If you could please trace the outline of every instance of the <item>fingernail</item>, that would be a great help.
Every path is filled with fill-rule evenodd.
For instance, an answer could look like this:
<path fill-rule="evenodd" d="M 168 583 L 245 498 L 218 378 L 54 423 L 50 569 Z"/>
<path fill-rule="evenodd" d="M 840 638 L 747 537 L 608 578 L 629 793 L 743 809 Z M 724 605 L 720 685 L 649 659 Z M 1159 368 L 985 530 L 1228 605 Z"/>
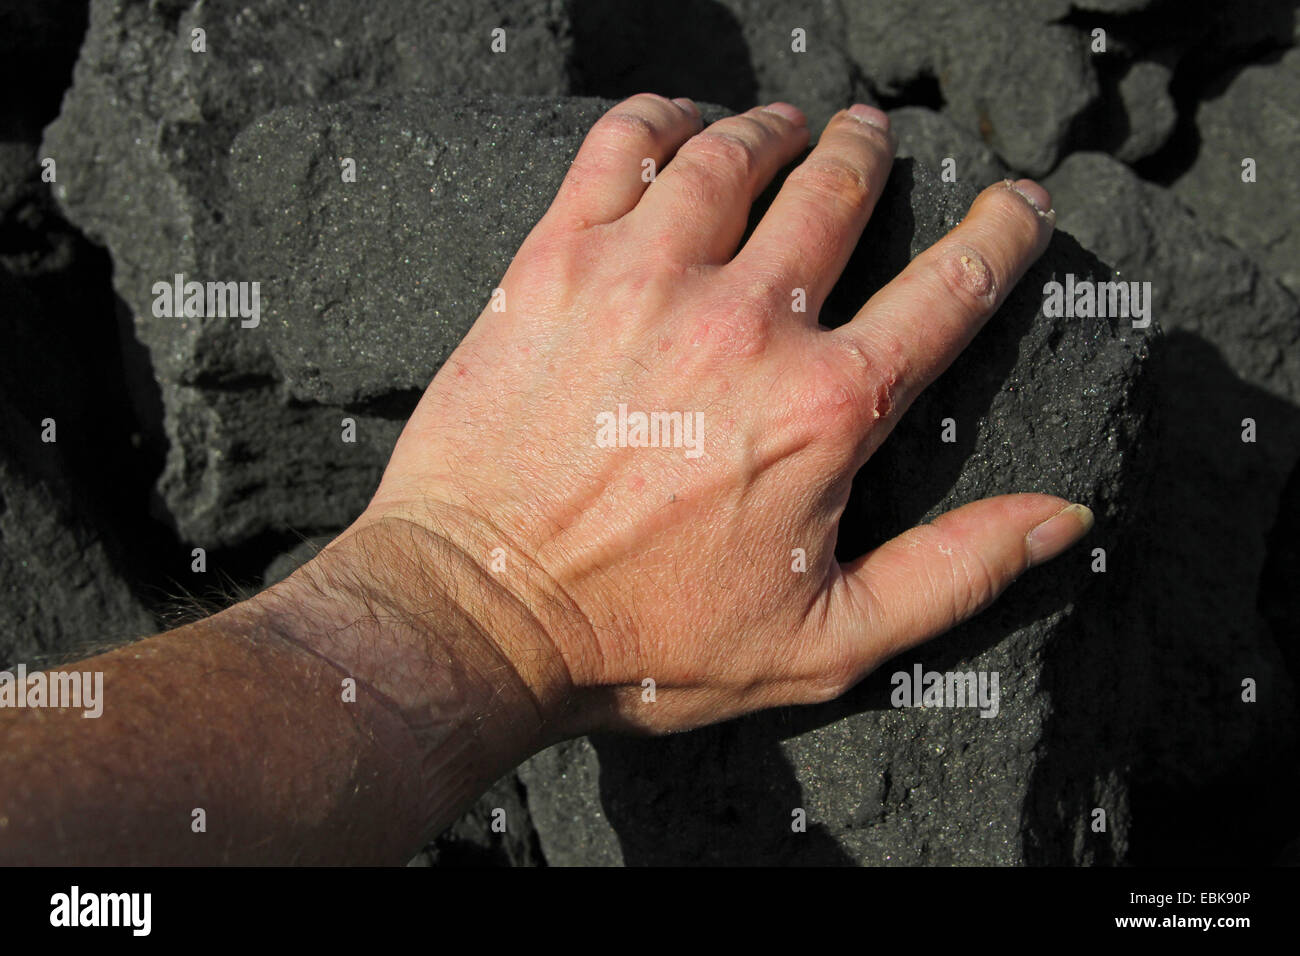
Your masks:
<path fill-rule="evenodd" d="M 1055 215 L 1050 194 L 1043 186 L 1029 179 L 1022 179 L 1017 181 L 1005 180 L 1007 187 L 1022 197 L 1039 216 L 1054 224 L 1055 220 Z"/>
<path fill-rule="evenodd" d="M 689 98 L 682 97 L 675 98 L 671 101 L 690 114 L 697 118 L 701 116 L 698 106 Z"/>
<path fill-rule="evenodd" d="M 1095 520 L 1092 511 L 1084 505 L 1075 503 L 1068 506 L 1030 531 L 1026 538 L 1030 567 L 1037 566 L 1059 555 L 1087 534 L 1093 526 Z"/>
<path fill-rule="evenodd" d="M 890 131 L 890 120 L 886 113 L 877 108 L 863 104 L 854 104 L 847 112 L 851 116 L 860 121 L 886 132 Z"/>
<path fill-rule="evenodd" d="M 775 102 L 760 108 L 763 110 L 780 116 L 798 126 L 804 126 L 808 123 L 802 111 L 790 104 L 782 102 Z"/>

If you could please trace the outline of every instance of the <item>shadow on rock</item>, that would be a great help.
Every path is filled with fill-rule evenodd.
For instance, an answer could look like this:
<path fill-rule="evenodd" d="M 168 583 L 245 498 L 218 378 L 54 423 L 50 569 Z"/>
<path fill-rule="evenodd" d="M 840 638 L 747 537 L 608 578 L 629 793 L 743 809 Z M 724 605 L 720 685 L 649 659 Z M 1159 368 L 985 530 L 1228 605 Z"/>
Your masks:
<path fill-rule="evenodd" d="M 597 0 L 575 0 L 571 16 L 575 37 L 573 64 L 576 94 L 620 99 L 646 91 L 672 96 L 687 96 L 699 102 L 717 103 L 740 112 L 756 104 L 758 84 L 739 21 L 723 6 L 710 0 L 663 0 L 654 4 L 612 4 Z"/>

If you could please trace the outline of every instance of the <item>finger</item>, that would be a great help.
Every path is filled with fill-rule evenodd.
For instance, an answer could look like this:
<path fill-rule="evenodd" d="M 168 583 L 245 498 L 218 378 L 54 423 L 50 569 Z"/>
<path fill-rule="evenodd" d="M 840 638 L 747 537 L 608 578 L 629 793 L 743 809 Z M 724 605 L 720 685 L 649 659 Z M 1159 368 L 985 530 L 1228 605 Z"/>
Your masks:
<path fill-rule="evenodd" d="M 790 162 L 805 148 L 809 135 L 803 114 L 792 105 L 776 103 L 717 121 L 685 143 L 650 187 L 630 219 L 645 234 L 658 239 L 657 245 L 679 261 L 691 263 L 721 263 L 730 260 L 746 228 L 752 202 L 781 168 Z"/>
<path fill-rule="evenodd" d="M 830 623 L 832 640 L 852 658 L 857 679 L 888 658 L 952 628 L 985 608 L 1027 569 L 1053 559 L 1083 537 L 1093 525 L 1093 513 L 1083 505 L 1073 505 L 1061 498 L 1040 494 L 1014 494 L 980 500 L 948 512 L 931 523 L 911 529 L 843 567 L 841 586 L 831 602 Z"/>
<path fill-rule="evenodd" d="M 869 106 L 857 105 L 833 117 L 813 151 L 787 178 L 775 200 L 735 260 L 736 265 L 760 275 L 777 276 L 782 287 L 806 289 L 808 302 L 807 314 L 815 317 L 843 270 L 887 181 L 896 145 L 886 114 Z"/>
<path fill-rule="evenodd" d="M 889 409 L 884 424 L 886 432 L 919 393 L 951 364 L 1002 302 L 1033 261 L 1045 251 L 1056 220 L 1048 191 L 1029 180 L 993 185 L 980 194 L 961 223 L 907 266 L 899 276 L 872 297 L 850 323 L 828 333 L 850 346 L 841 354 L 865 356 L 868 361 L 859 363 L 862 373 L 882 380 L 889 387 Z"/>
<path fill-rule="evenodd" d="M 668 162 L 678 148 L 701 128 L 699 109 L 688 99 L 671 100 L 649 93 L 634 96 L 613 107 L 596 122 L 585 138 L 552 204 L 548 217 L 581 227 L 615 221 L 634 208 L 648 187 L 650 178 L 644 174 L 649 159 L 657 170 Z"/>

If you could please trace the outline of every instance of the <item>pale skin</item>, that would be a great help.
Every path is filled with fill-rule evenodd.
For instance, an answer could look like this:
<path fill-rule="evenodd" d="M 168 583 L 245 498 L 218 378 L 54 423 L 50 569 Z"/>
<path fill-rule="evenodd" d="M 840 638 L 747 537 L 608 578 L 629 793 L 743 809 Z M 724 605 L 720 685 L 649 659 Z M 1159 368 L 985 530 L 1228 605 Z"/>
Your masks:
<path fill-rule="evenodd" d="M 779 103 L 702 127 L 692 103 L 642 93 L 615 107 L 592 128 L 551 206 L 501 279 L 505 310 L 487 309 L 437 375 L 402 434 L 374 499 L 350 529 L 286 581 L 213 617 L 75 665 L 105 672 L 103 717 L 89 721 L 73 710 L 0 710 L 0 863 L 403 862 L 509 768 L 556 740 L 600 729 L 666 734 L 760 709 L 833 700 L 886 660 L 978 613 L 1028 568 L 1055 557 L 1088 532 L 1091 512 L 1049 494 L 1015 494 L 969 503 L 844 565 L 834 559 L 837 528 L 855 474 L 919 393 L 955 359 L 1051 238 L 1051 197 L 1032 181 L 991 185 L 963 221 L 833 332 L 816 317 L 858 240 L 888 175 L 895 143 L 884 114 L 865 106 L 837 114 L 741 248 L 751 202 L 810 142 L 802 113 Z M 619 407 L 703 413 L 702 455 L 688 458 L 681 448 L 599 447 L 596 416 Z M 793 289 L 805 289 L 807 312 L 791 309 Z M 660 172 L 649 185 L 640 175 L 647 156 Z M 791 570 L 795 548 L 806 554 L 806 571 Z"/>

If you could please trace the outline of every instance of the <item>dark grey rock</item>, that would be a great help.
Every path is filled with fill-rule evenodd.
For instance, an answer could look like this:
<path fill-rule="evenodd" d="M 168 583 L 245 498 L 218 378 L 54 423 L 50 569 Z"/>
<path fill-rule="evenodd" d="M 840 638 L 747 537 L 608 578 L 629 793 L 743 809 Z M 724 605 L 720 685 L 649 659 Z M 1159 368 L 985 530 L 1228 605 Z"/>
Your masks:
<path fill-rule="evenodd" d="M 86 0 L 6 0 L 0 7 L 0 86 L 7 94 L 0 102 L 0 142 L 34 143 L 39 140 L 41 128 L 57 114 L 62 91 L 66 88 L 86 23 Z"/>
<path fill-rule="evenodd" d="M 252 123 L 231 148 L 228 214 L 243 240 L 239 256 L 262 281 L 264 307 L 261 334 L 295 399 L 345 405 L 423 389 L 487 303 L 505 267 L 552 198 L 585 131 L 612 103 L 592 100 L 565 101 L 448 99 L 431 102 L 427 94 L 418 93 L 321 107 L 278 111 Z M 336 156 L 356 159 L 357 182 L 342 182 Z"/>
<path fill-rule="evenodd" d="M 257 281 L 260 269 L 246 270 L 244 239 L 232 230 L 226 168 L 230 145 L 241 128 L 272 108 L 300 102 L 326 102 L 377 90 L 506 91 L 554 95 L 566 89 L 569 38 L 559 0 L 522 3 L 460 1 L 432 6 L 408 0 L 378 0 L 361 15 L 348 6 L 311 7 L 287 0 L 209 3 L 198 12 L 182 4 L 102 1 L 91 4 L 90 24 L 72 88 L 41 150 L 59 163 L 58 199 L 69 218 L 112 252 L 114 288 L 134 313 L 137 337 L 147 346 L 162 392 L 168 455 L 159 487 L 179 534 L 210 547 L 236 544 L 269 528 L 293 528 L 308 533 L 342 528 L 367 501 L 414 395 L 384 396 L 377 404 L 353 409 L 325 408 L 302 400 L 302 381 L 278 369 L 268 337 L 229 318 L 159 319 L 152 314 L 153 284 L 179 273 L 199 281 Z M 420 389 L 455 340 L 422 348 L 423 371 L 392 369 L 399 388 Z M 344 416 L 356 418 L 358 443 L 345 447 L 338 440 Z M 415 249 L 386 244 L 366 252 L 375 261 Z M 506 29 L 506 53 L 491 53 L 491 29 Z M 191 30 L 205 29 L 207 53 L 191 52 Z M 359 253 L 354 245 L 334 249 L 341 258 Z M 420 280 L 411 271 L 403 278 L 408 289 Z M 320 157 L 327 168 L 337 168 L 336 157 Z M 403 326 L 416 326 L 404 309 Z M 395 276 L 376 275 L 376 286 Z M 286 179 L 283 193 L 298 188 Z"/>
<path fill-rule="evenodd" d="M 443 832 L 407 865 L 453 867 L 530 866 L 544 865 L 546 861 L 542 853 L 518 776 L 513 771 L 498 781 L 458 820 Z"/>
<path fill-rule="evenodd" d="M 41 442 L 41 423 L 18 413 L 5 396 L 0 398 L 0 670 L 22 662 L 32 669 L 86 656 L 155 631 L 154 620 L 130 591 L 120 572 L 119 556 L 105 541 L 93 522 L 77 508 L 74 490 L 62 480 L 69 470 L 59 442 Z M 61 433 L 64 442 L 76 439 L 67 429 Z"/>
<path fill-rule="evenodd" d="M 1140 61 L 1132 64 L 1117 84 L 1126 131 L 1114 153 L 1122 162 L 1133 163 L 1157 152 L 1168 140 L 1177 122 L 1177 110 L 1169 90 L 1173 72 L 1168 66 L 1154 61 Z"/>
<path fill-rule="evenodd" d="M 1294 692 L 1284 655 L 1294 641 L 1293 619 L 1270 625 L 1259 609 L 1269 533 L 1279 518 L 1279 499 L 1300 458 L 1300 305 L 1287 290 L 1167 191 L 1144 182 L 1116 161 L 1099 154 L 1074 154 L 1049 179 L 1061 225 L 1113 262 L 1127 279 L 1153 282 L 1156 316 L 1168 334 L 1159 354 L 1158 440 L 1148 453 L 1156 460 L 1156 490 L 1143 512 L 1143 547 L 1128 572 L 1131 627 L 1149 641 L 1156 665 L 1148 672 L 1148 732 L 1134 738 L 1142 788 L 1134 797 L 1147 807 L 1161 807 L 1153 837 L 1177 833 L 1226 792 L 1251 791 L 1266 795 L 1253 814 L 1198 845 L 1184 862 L 1240 858 L 1240 847 L 1272 842 L 1270 811 L 1285 816 L 1285 798 L 1272 797 L 1276 766 L 1293 767 L 1297 725 Z M 1258 681 L 1258 704 L 1241 702 L 1241 681 L 1248 677 Z M 1259 439 L 1252 445 L 1241 440 L 1243 418 L 1255 419 Z"/>
<path fill-rule="evenodd" d="M 606 818 L 601 804 L 600 761 L 589 738 L 577 738 L 552 747 L 538 754 L 520 766 L 517 772 L 524 786 L 528 805 L 546 861 L 551 866 L 618 866 L 624 863 L 619 837 Z"/>
<path fill-rule="evenodd" d="M 1155 0 L 1072 0 L 1072 4 L 1076 9 L 1114 14 L 1124 14 L 1136 12 L 1148 8 Z"/>
<path fill-rule="evenodd" d="M 1195 117 L 1201 145 L 1194 164 L 1174 185 L 1174 192 L 1195 211 L 1206 227 L 1228 237 L 1286 283 L 1293 292 L 1300 292 L 1300 231 L 1293 211 L 1300 207 L 1300 186 L 1294 174 L 1296 157 L 1300 152 L 1300 50 L 1292 50 L 1273 64 L 1246 66 L 1220 95 L 1202 102 Z M 1242 160 L 1248 157 L 1257 161 L 1257 182 L 1242 182 Z"/>
<path fill-rule="evenodd" d="M 1171 193 L 1141 179 L 1122 164 L 1100 153 L 1072 154 L 1045 183 L 1052 192 L 1060 226 L 1113 263 L 1126 278 L 1153 281 L 1157 317 L 1167 332 L 1184 331 L 1214 344 L 1236 376 L 1269 389 L 1283 399 L 1300 400 L 1300 329 L 1295 298 L 1251 255 L 1222 240 L 1213 222 Z"/>
<path fill-rule="evenodd" d="M 819 130 L 834 111 L 849 105 L 854 94 L 854 64 L 844 49 L 844 14 L 835 0 L 718 0 L 660 0 L 654 3 L 610 3 L 605 0 L 571 0 L 568 8 L 573 32 L 572 93 L 616 99 L 642 92 L 688 97 L 739 111 L 779 99 L 793 103 L 805 110 L 814 130 Z M 803 29 L 806 52 L 792 50 L 792 32 Z"/>
<path fill-rule="evenodd" d="M 1029 573 L 985 614 L 932 645 L 888 664 L 845 698 L 827 706 L 774 711 L 681 735 L 649 740 L 603 737 L 563 745 L 520 770 L 547 858 L 569 863 L 1004 864 L 1026 862 L 1116 862 L 1128 856 L 1131 826 L 1125 773 L 1108 757 L 1109 740 L 1131 733 L 1142 695 L 1110 653 L 1126 640 L 1123 620 L 1105 610 L 1124 583 L 1092 571 L 1084 548 L 1053 567 Z M 1067 236 L 1057 236 L 1048 252 L 954 367 L 916 404 L 857 481 L 841 531 L 840 556 L 848 557 L 962 502 L 1001 492 L 1032 490 L 1055 492 L 1092 505 L 1100 522 L 1091 544 L 1120 548 L 1149 476 L 1137 442 L 1148 427 L 1147 332 L 1102 319 L 1047 321 L 1040 316 L 1042 286 L 1052 275 L 1109 276 L 1110 271 Z M 873 290 L 962 218 L 975 191 L 940 182 L 934 170 L 907 159 L 899 162 L 866 236 L 822 318 L 831 325 L 844 320 Z M 1002 694 L 999 716 L 983 720 L 973 712 L 890 708 L 890 675 L 920 662 L 929 670 L 998 670 Z M 1110 633 L 1095 635 L 1099 655 L 1062 677 L 1062 657 L 1078 646 L 1086 617 L 1103 620 Z M 1060 760 L 1053 745 L 1081 729 L 1067 689 L 1088 701 L 1089 730 L 1068 760 Z M 958 444 L 938 441 L 943 417 L 958 420 Z M 1100 805 L 1110 815 L 1107 833 L 1091 832 L 1091 811 Z M 792 833 L 792 811 L 807 811 L 808 832 Z"/>
<path fill-rule="evenodd" d="M 304 540 L 289 551 L 279 555 L 268 565 L 263 574 L 262 587 L 269 587 L 284 580 L 300 567 L 316 556 L 335 537 L 322 535 Z"/>
<path fill-rule="evenodd" d="M 1099 89 L 1084 34 L 1073 27 L 1056 22 L 1070 12 L 1066 0 L 997 0 L 976 4 L 945 0 L 900 4 L 887 0 L 869 0 L 845 5 L 847 20 L 846 46 L 870 88 L 885 96 L 898 95 L 925 77 L 937 81 L 946 112 L 961 126 L 979 135 L 1010 167 L 1039 176 L 1054 167 L 1074 121 L 1096 100 Z"/>
<path fill-rule="evenodd" d="M 905 107 L 890 111 L 891 126 L 898 138 L 897 157 L 915 157 L 921 164 L 942 170 L 946 158 L 955 160 L 956 181 L 978 189 L 1007 177 L 1009 170 L 989 146 L 968 130 L 959 126 L 946 114 L 920 107 Z"/>
<path fill-rule="evenodd" d="M 833 113 L 854 103 L 853 63 L 843 47 L 845 23 L 844 15 L 838 4 L 827 0 L 811 3 L 800 0 L 720 0 L 738 21 L 756 76 L 756 104 L 778 101 L 791 102 L 805 111 L 811 130 L 820 131 Z M 792 51 L 792 32 L 796 29 L 803 29 L 807 44 L 805 53 Z"/>

